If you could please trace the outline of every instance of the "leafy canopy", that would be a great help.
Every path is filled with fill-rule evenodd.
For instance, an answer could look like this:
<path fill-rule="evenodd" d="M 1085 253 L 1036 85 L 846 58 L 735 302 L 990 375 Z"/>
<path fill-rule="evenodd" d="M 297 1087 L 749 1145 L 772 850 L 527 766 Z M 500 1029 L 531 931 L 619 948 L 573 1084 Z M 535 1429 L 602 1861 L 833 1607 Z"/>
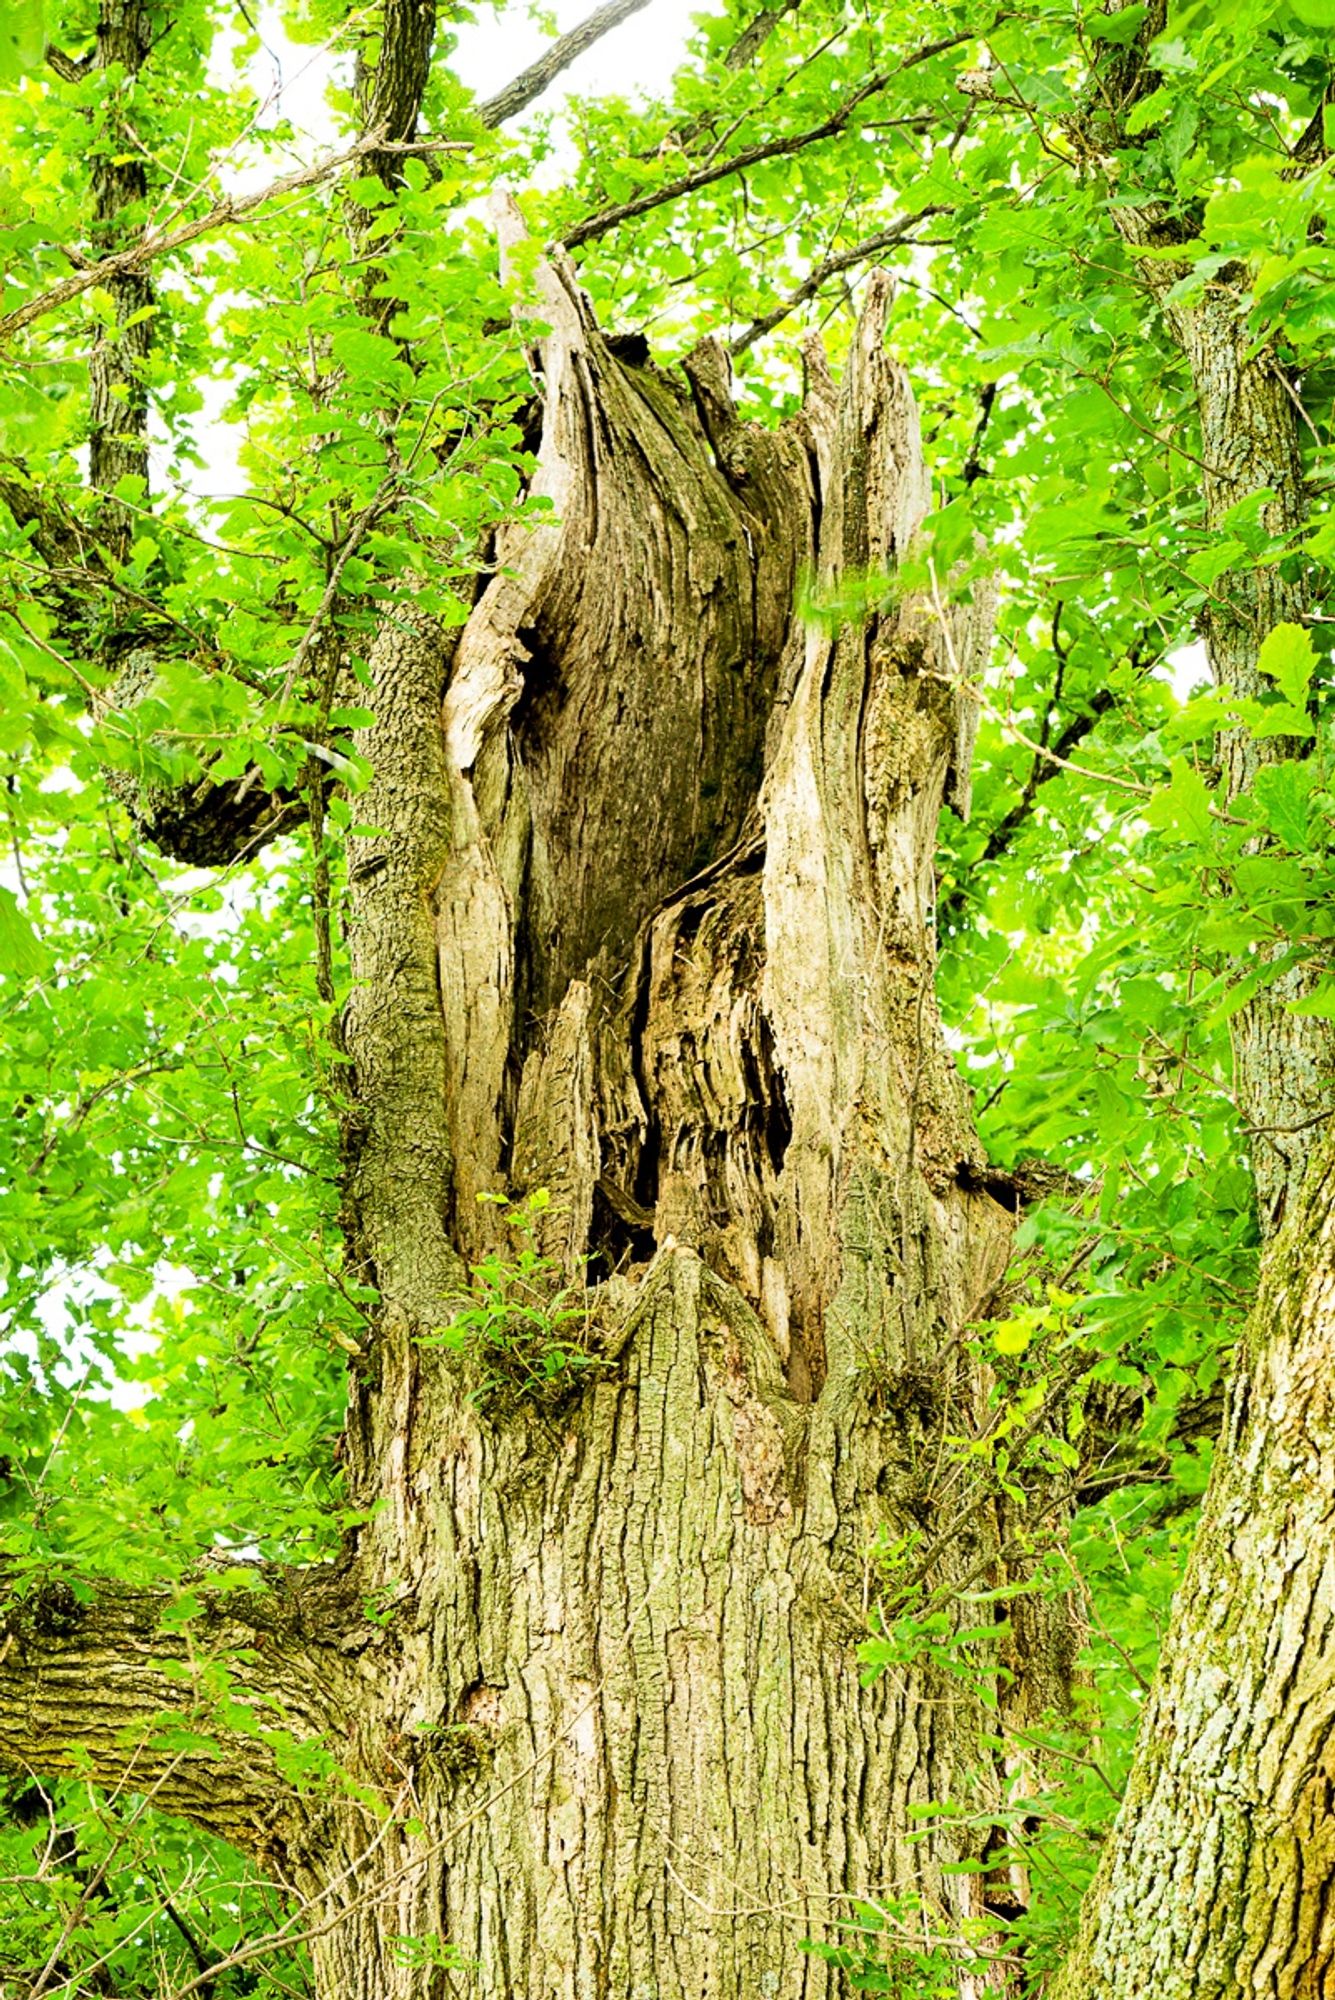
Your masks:
<path fill-rule="evenodd" d="M 20 324 L 24 310 L 105 252 L 90 185 L 98 162 L 143 169 L 115 218 L 121 241 L 206 217 L 240 161 L 257 181 L 289 170 L 294 133 L 251 83 L 260 36 L 278 19 L 207 0 L 150 8 L 156 38 L 137 76 L 95 65 L 96 0 L 20 0 L 0 28 L 0 228 L 7 251 L 0 356 L 0 758 L 7 858 L 0 870 L 0 1251 L 3 1291 L 0 1511 L 13 1571 L 178 1581 L 217 1551 L 304 1561 L 331 1552 L 349 1518 L 332 1450 L 369 1300 L 344 1260 L 337 1220 L 342 855 L 365 775 L 349 745 L 359 705 L 334 694 L 310 635 L 325 611 L 355 658 L 387 592 L 409 579 L 436 616 L 458 620 L 495 522 L 522 506 L 530 378 L 481 201 L 500 182 L 519 187 L 533 237 L 568 239 L 604 324 L 643 332 L 665 365 L 705 329 L 730 339 L 745 413 L 773 423 L 800 398 L 799 334 L 819 325 L 837 362 L 865 269 L 880 257 L 900 276 L 891 336 L 915 376 L 938 494 L 920 573 L 964 589 L 983 564 L 1001 587 L 999 639 L 982 703 L 972 820 L 942 830 L 940 994 L 995 1162 L 1046 1161 L 1055 1197 L 1029 1208 L 1010 1308 L 978 1335 L 999 1369 L 987 1475 L 1021 1494 L 1053 1471 L 1025 1411 L 1048 1410 L 1088 1500 L 1071 1550 L 1092 1600 L 1093 1701 L 1067 1792 L 1007 1826 L 1045 1885 L 1030 1963 L 1057 1952 L 1115 1796 L 1207 1456 L 1208 1412 L 1252 1289 L 1257 1238 L 1228 1052 L 1230 1015 L 1295 963 L 1314 973 L 1310 1006 L 1332 1015 L 1330 624 L 1284 622 L 1264 640 L 1260 696 L 1203 690 L 1201 616 L 1246 606 L 1258 575 L 1302 576 L 1320 605 L 1335 552 L 1328 502 L 1335 307 L 1325 236 L 1329 0 L 1175 7 L 1151 44 L 1153 82 L 1120 123 L 1099 111 L 1099 75 L 1155 27 L 1142 4 L 1107 13 L 1066 0 L 790 4 L 757 37 L 752 0 L 723 0 L 700 14 L 676 75 L 492 132 L 450 64 L 463 6 L 445 10 L 421 130 L 457 148 L 312 178 L 152 264 L 149 465 L 118 482 L 116 528 L 87 484 L 89 351 L 118 332 L 110 277 Z M 158 1991 L 153 1955 L 190 1970 L 192 1933 L 214 1957 L 273 1918 L 263 1889 L 202 1837 L 70 1786 L 58 1807 L 110 1889 L 67 1925 L 73 1876 L 35 1864 L 45 1809 L 28 1794 L 6 1832 L 5 1953 L 40 1964 L 58 1936 L 72 1991 L 96 1959 L 124 1993 Z M 1258 492 L 1208 521 L 1193 387 L 1117 218 L 1125 204 L 1171 221 L 1177 301 L 1225 281 L 1302 404 L 1308 514 L 1281 533 Z M 203 778 L 291 789 L 311 806 L 264 854 L 221 868 L 171 866 L 134 834 L 124 797 Z M 356 56 L 375 62 L 366 10 L 296 0 L 284 30 L 338 54 L 327 112 L 331 146 L 357 138 Z M 892 1586 L 876 1669 L 918 1645 L 967 1663 L 968 1632 Z M 1238 726 L 1293 747 L 1230 802 L 1214 762 L 1216 732 Z M 931 1991 L 941 1968 L 884 1972 L 884 1911 L 848 1947 L 870 1990 Z M 1102 1487 L 1086 1462 L 1096 1418 L 1113 1408 L 1121 1428 Z M 154 687 L 132 710 L 116 694 L 147 656 Z"/>

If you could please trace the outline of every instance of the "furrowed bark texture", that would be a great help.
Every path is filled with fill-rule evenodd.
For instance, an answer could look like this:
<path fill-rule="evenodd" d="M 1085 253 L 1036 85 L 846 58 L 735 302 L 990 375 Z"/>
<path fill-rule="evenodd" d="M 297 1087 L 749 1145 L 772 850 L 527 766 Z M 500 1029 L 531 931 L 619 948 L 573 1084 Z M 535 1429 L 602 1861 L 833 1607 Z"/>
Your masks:
<path fill-rule="evenodd" d="M 814 346 L 803 413 L 776 433 L 737 420 L 723 350 L 707 342 L 670 374 L 603 337 L 564 264 L 538 272 L 544 419 L 532 488 L 553 501 L 550 517 L 502 531 L 492 575 L 460 633 L 447 637 L 406 598 L 390 607 L 371 659 L 370 786 L 351 845 L 346 1231 L 381 1300 L 373 1351 L 355 1373 L 343 1450 L 353 1501 L 367 1511 L 344 1582 L 357 1611 L 315 1659 L 304 1735 L 319 1734 L 356 1786 L 324 1785 L 275 1844 L 272 1867 L 301 1900 L 321 1993 L 342 2000 L 435 2000 L 462 1957 L 478 2000 L 821 2000 L 842 1976 L 801 1942 L 831 1936 L 854 1895 L 921 1896 L 912 1929 L 955 1932 L 1015 1888 L 948 1864 L 981 1858 L 984 1820 L 1015 1775 L 979 1750 L 981 1710 L 960 1684 L 911 1665 L 862 1687 L 857 1653 L 881 1579 L 869 1552 L 879 1530 L 922 1533 L 934 1583 L 1000 1583 L 1007 1524 L 985 1505 L 942 1537 L 930 1490 L 944 1435 L 980 1422 L 989 1385 L 959 1336 L 1002 1277 L 1013 1217 L 993 1197 L 934 1002 L 934 842 L 942 799 L 966 805 L 971 682 L 990 619 L 982 602 L 941 615 L 899 592 L 853 620 L 819 606 L 896 570 L 929 500 L 912 396 L 884 346 L 888 280 L 876 276 L 838 386 Z M 458 1313 L 473 1262 L 507 1242 L 493 1197 L 542 1189 L 539 1248 L 587 1301 L 602 1360 L 562 1402 L 472 1394 L 478 1371 L 430 1342 Z M 1022 1611 L 1002 1712 L 1027 1728 L 1065 1694 L 1075 1636 L 1063 1606 Z M 914 1807 L 946 1801 L 966 1809 L 921 1837 Z M 959 2000 L 979 2000 L 990 1978 L 965 1958 Z M 41 1760 L 21 1729 L 4 1754 Z"/>
<path fill-rule="evenodd" d="M 1080 1942 L 1053 2000 L 1317 2000 L 1335 1991 L 1335 1759 L 1332 1752 L 1335 1698 L 1335 1411 L 1329 1362 L 1335 1311 L 1335 1152 L 1327 1140 L 1270 1256 L 1225 1424 L 1190 1567 L 1175 1602 L 1169 1641 L 1141 1728 L 1135 1766 L 1111 1846 L 1088 1906 Z"/>
<path fill-rule="evenodd" d="M 357 1657 L 376 1636 L 368 1626 L 357 1634 L 346 1580 L 335 1570 L 311 1570 L 293 1577 L 245 1575 L 245 1587 L 223 1590 L 217 1577 L 199 1583 L 188 1606 L 169 1593 L 104 1583 L 91 1592 L 54 1580 L 14 1597 L 7 1589 L 0 1610 L 0 1769 L 43 1776 L 83 1773 L 210 1827 L 285 1880 L 305 1839 L 313 1802 L 285 1774 L 283 1752 L 334 1738 L 353 1756 L 352 1733 L 366 1694 L 356 1686 Z M 268 1733 L 259 1735 L 242 1726 L 241 1705 L 253 1711 Z"/>
<path fill-rule="evenodd" d="M 541 272 L 545 421 L 534 488 L 554 501 L 551 520 L 503 534 L 494 576 L 455 645 L 401 616 L 375 660 L 372 824 L 351 860 L 355 992 L 346 1029 L 362 1122 L 350 1186 L 351 1224 L 386 1301 L 374 1368 L 353 1396 L 347 1463 L 358 1500 L 384 1502 L 359 1537 L 358 1575 L 395 1608 L 380 1704 L 425 1831 L 382 1840 L 347 1877 L 348 1916 L 315 1943 L 322 1989 L 344 1995 L 435 1992 L 422 1951 L 462 1953 L 483 1997 L 818 1995 L 839 1977 L 802 1948 L 864 1891 L 918 1892 L 945 1923 L 983 1911 L 984 1877 L 941 1874 L 973 1836 L 910 1843 L 914 1804 L 996 1796 L 1003 1774 L 979 1769 L 972 1701 L 912 1671 L 861 1687 L 856 1654 L 876 1580 L 867 1552 L 879 1525 L 931 1525 L 925 1472 L 940 1426 L 976 1414 L 984 1391 L 956 1340 L 1003 1270 L 1011 1218 L 973 1179 L 980 1158 L 932 998 L 932 851 L 942 794 L 962 796 L 968 675 L 987 607 L 961 611 L 949 636 L 910 600 L 853 625 L 795 617 L 794 583 L 809 570 L 817 597 L 868 571 L 893 573 L 928 500 L 911 395 L 883 348 L 886 281 L 877 279 L 838 391 L 816 349 L 805 413 L 777 435 L 738 423 L 720 349 L 697 349 L 679 377 L 616 357 L 566 269 Z M 497 1242 L 496 1210 L 477 1195 L 549 1188 L 541 1246 L 574 1279 L 588 1265 L 605 1366 L 583 1394 L 552 1410 L 473 1402 L 457 1366 L 418 1338 L 456 1312 L 466 1261 Z M 1066 1677 L 1065 1627 L 1036 1647 L 1009 1696 L 1032 1720 Z M 984 1517 L 941 1554 L 939 1575 L 964 1575 L 995 1547 L 999 1524 Z"/>

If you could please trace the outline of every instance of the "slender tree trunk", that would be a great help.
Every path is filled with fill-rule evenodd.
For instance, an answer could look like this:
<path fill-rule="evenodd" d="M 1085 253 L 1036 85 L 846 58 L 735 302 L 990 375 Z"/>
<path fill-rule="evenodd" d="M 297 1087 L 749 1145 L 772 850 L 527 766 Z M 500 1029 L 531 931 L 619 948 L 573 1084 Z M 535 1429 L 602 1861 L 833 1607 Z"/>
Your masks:
<path fill-rule="evenodd" d="M 145 370 L 152 346 L 154 294 L 151 278 L 141 271 L 114 275 L 108 286 L 113 318 L 97 329 L 89 355 L 89 483 L 96 492 L 110 497 L 124 479 L 140 487 L 133 504 L 142 510 L 148 497 L 148 387 Z M 142 143 L 125 124 L 125 99 L 150 51 L 152 36 L 151 9 L 140 0 L 99 5 L 95 65 L 118 75 L 118 87 L 108 91 L 107 118 L 96 138 L 91 168 L 94 252 L 99 256 L 123 247 L 140 221 L 148 187 Z M 135 531 L 136 513 L 118 500 L 107 497 L 100 508 L 100 527 L 118 554 L 123 556 Z"/>
<path fill-rule="evenodd" d="M 1329 1386 L 1335 1270 L 1335 1167 L 1329 1119 L 1335 1095 L 1335 1031 L 1327 1020 L 1290 1011 L 1314 981 L 1301 963 L 1260 989 L 1232 1021 L 1238 1104 L 1251 1134 L 1260 1223 L 1269 1239 L 1258 1303 L 1238 1357 L 1212 1479 L 1158 1674 L 1141 1723 L 1133 1772 L 1110 1845 L 1084 1910 L 1080 1939 L 1054 1990 L 1054 2000 L 1309 2000 L 1335 1993 L 1335 1772 L 1329 1745 L 1335 1682 L 1335 1443 Z M 1200 418 L 1207 522 L 1219 530 L 1229 510 L 1259 495 L 1261 521 L 1274 534 L 1294 537 L 1307 519 L 1299 397 L 1277 358 L 1252 335 L 1241 273 L 1221 270 L 1198 293 L 1173 297 L 1186 266 L 1146 259 L 1145 277 L 1190 365 Z M 1202 622 L 1213 676 L 1220 685 L 1252 700 L 1268 691 L 1257 658 L 1268 632 L 1307 613 L 1305 582 L 1297 556 L 1219 579 Z M 1217 746 L 1229 798 L 1245 793 L 1264 763 L 1303 754 L 1288 738 L 1255 738 L 1242 726 L 1223 732 Z M 1166 247 L 1179 238 L 1154 208 L 1125 205 L 1114 211 L 1132 247 Z M 1132 91 L 1147 87 L 1139 55 L 1132 57 Z"/>
<path fill-rule="evenodd" d="M 1309 500 L 1303 469 L 1301 400 L 1274 351 L 1258 343 L 1248 321 L 1249 295 L 1243 274 L 1225 268 L 1197 293 L 1175 300 L 1172 290 L 1191 268 L 1159 256 L 1142 264 L 1147 283 L 1159 301 L 1166 328 L 1188 359 L 1199 414 L 1206 522 L 1223 534 L 1229 511 L 1257 497 L 1262 525 L 1273 535 L 1294 539 L 1308 518 Z M 1299 963 L 1284 970 L 1239 1010 L 1231 1022 L 1237 1102 L 1249 1135 L 1260 1222 L 1266 1236 L 1277 1230 L 1302 1185 L 1309 1159 L 1335 1103 L 1335 1027 L 1321 1016 L 1293 1013 L 1291 1004 L 1311 992 L 1317 976 Z M 1301 556 L 1297 551 L 1286 560 L 1226 573 L 1214 582 L 1201 620 L 1212 677 L 1221 688 L 1253 700 L 1273 690 L 1257 666 L 1262 643 L 1280 622 L 1303 623 L 1309 606 Z M 1247 792 L 1261 766 L 1300 754 L 1303 747 L 1287 737 L 1256 737 L 1242 724 L 1220 733 L 1217 751 L 1228 798 Z M 1164 248 L 1175 239 L 1152 207 L 1115 206 L 1118 225 L 1133 248 Z"/>

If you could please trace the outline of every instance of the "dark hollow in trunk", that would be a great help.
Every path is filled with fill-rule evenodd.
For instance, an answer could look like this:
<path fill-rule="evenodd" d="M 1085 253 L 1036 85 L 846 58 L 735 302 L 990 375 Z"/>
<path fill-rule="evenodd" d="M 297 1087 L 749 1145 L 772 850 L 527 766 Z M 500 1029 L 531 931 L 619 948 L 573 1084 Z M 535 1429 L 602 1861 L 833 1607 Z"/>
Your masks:
<path fill-rule="evenodd" d="M 888 280 L 875 277 L 838 386 L 814 345 L 803 412 L 775 432 L 738 421 L 722 348 L 706 342 L 674 373 L 612 350 L 564 267 L 541 266 L 543 424 L 533 490 L 554 502 L 548 520 L 502 532 L 494 575 L 459 635 L 445 635 L 405 597 L 389 607 L 372 658 L 371 784 L 349 859 L 353 983 L 344 1029 L 352 1079 L 346 1227 L 381 1296 L 373 1360 L 353 1381 L 344 1451 L 354 1502 L 376 1508 L 321 1603 L 391 1606 L 386 1623 L 283 1615 L 263 1665 L 298 1735 L 322 1732 L 352 1776 L 389 1801 L 387 1818 L 339 1793 L 294 1793 L 264 1770 L 269 1806 L 234 1805 L 226 1830 L 306 1899 L 321 1992 L 339 2000 L 448 1992 L 445 1946 L 472 1961 L 479 2000 L 785 2000 L 837 1991 L 840 1976 L 801 1942 L 831 1936 L 855 1895 L 923 1897 L 914 1935 L 985 1914 L 986 1877 L 944 1866 L 978 1856 L 1008 1772 L 979 1753 L 976 1697 L 914 1663 L 863 1687 L 857 1652 L 878 1587 L 874 1537 L 917 1530 L 931 1580 L 1002 1581 L 1003 1524 L 988 1503 L 943 1537 L 930 1482 L 943 1435 L 980 1421 L 990 1383 L 960 1337 L 1002 1276 L 1014 1217 L 994 1199 L 934 1001 L 934 841 L 942 800 L 966 804 L 972 679 L 988 637 L 989 606 L 923 601 L 893 581 L 930 497 L 909 383 L 884 348 Z M 491 1196 L 542 1189 L 539 1246 L 592 1307 L 603 1365 L 563 1402 L 474 1398 L 469 1371 L 427 1338 L 455 1315 L 469 1264 L 504 1237 Z M 1068 1606 L 1034 1601 L 1010 1650 L 1004 1714 L 1029 1725 L 1064 1694 L 1073 1644 Z M 104 1613 L 95 1604 L 65 1638 L 24 1630 L 0 1677 L 50 1675 L 70 1645 L 90 1672 Z M 56 1765 L 65 1755 L 49 1717 L 0 1749 Z M 972 1812 L 925 1835 L 912 1808 L 948 1800 Z M 866 610 L 804 618 L 798 586 L 833 605 L 859 592 Z M 305 1706 L 284 1701 L 282 1661 L 302 1663 Z M 961 2000 L 983 1992 L 988 1967 L 964 1963 Z M 203 1779 L 183 1808 L 210 1819 Z"/>

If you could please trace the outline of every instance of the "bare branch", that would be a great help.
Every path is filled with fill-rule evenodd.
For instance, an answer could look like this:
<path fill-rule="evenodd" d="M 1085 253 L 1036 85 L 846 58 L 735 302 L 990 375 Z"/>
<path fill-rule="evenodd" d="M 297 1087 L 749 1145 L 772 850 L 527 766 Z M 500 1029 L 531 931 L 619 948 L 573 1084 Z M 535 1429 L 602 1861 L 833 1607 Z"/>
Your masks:
<path fill-rule="evenodd" d="M 497 127 L 515 116 L 542 95 L 572 63 L 606 34 L 649 4 L 651 0 L 605 0 L 589 16 L 552 44 L 546 53 L 514 79 L 501 91 L 478 107 L 478 115 L 488 127 Z"/>
<path fill-rule="evenodd" d="M 780 4 L 765 8 L 755 15 L 724 56 L 725 65 L 732 70 L 741 70 L 750 63 L 784 17 L 798 10 L 803 0 L 780 0 Z"/>
<path fill-rule="evenodd" d="M 46 50 L 46 63 L 62 81 L 73 82 L 81 81 L 94 67 L 94 59 L 90 54 L 80 58 L 73 58 L 54 44 L 49 44 Z"/>
<path fill-rule="evenodd" d="M 830 277 L 854 267 L 888 248 L 905 241 L 910 230 L 929 217 L 952 212 L 945 205 L 929 205 L 861 241 L 845 251 L 830 255 L 813 267 L 804 281 L 769 313 L 758 318 L 728 344 L 732 355 L 740 355 L 814 296 Z"/>

